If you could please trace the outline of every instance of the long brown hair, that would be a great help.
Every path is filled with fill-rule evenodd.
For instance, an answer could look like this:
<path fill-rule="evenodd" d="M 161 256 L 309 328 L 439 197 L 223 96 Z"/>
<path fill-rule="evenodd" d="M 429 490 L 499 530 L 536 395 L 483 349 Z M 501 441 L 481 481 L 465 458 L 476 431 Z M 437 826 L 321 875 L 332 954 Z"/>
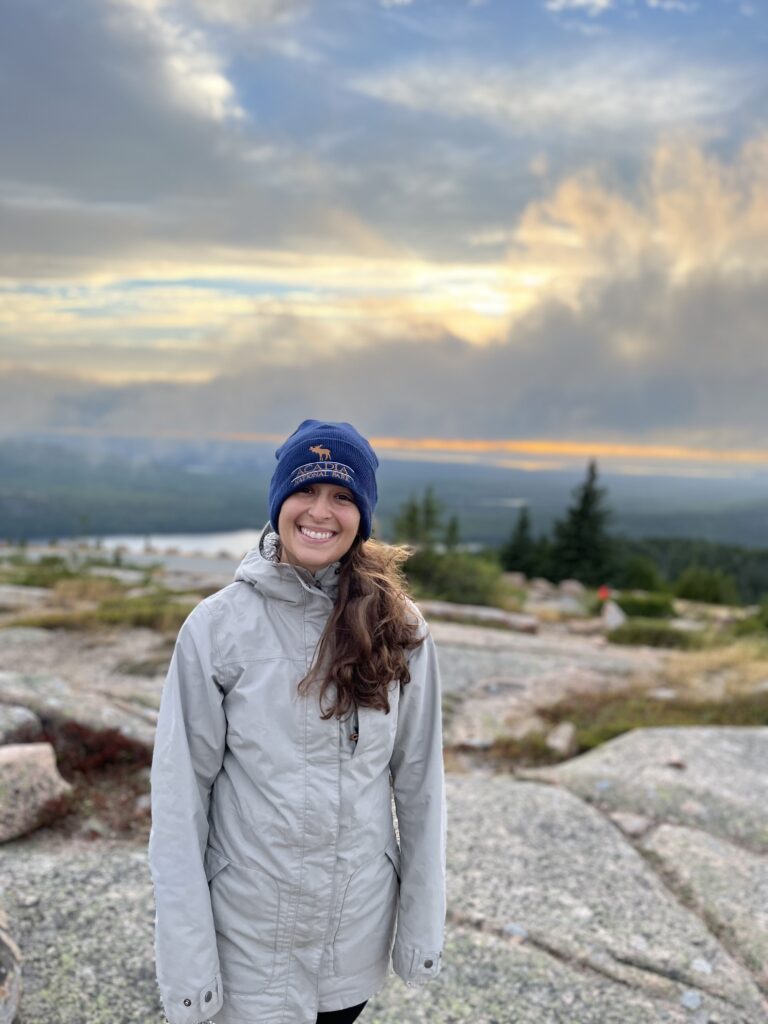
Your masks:
<path fill-rule="evenodd" d="M 376 708 L 388 713 L 390 709 L 388 690 L 394 680 L 405 686 L 410 680 L 407 653 L 420 645 L 423 638 L 418 636 L 419 624 L 405 600 L 407 590 L 402 565 L 410 554 L 409 549 L 357 537 L 341 560 L 338 596 L 319 643 L 313 667 L 299 685 L 299 692 L 307 695 L 313 683 L 320 679 L 319 698 L 323 718 L 345 717 L 357 706 Z M 322 708 L 331 684 L 335 684 L 335 699 L 330 707 Z"/>

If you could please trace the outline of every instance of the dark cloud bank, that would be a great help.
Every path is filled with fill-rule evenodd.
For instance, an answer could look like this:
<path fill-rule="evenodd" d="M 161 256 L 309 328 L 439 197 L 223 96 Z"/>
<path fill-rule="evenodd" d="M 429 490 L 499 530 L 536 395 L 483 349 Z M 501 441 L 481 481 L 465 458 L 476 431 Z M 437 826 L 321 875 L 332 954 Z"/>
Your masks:
<path fill-rule="evenodd" d="M 768 321 L 768 294 L 763 281 L 702 276 L 673 288 L 659 272 L 611 283 L 576 311 L 558 304 L 545 305 L 519 323 L 505 343 L 481 349 L 447 336 L 431 342 L 401 339 L 288 368 L 266 364 L 244 344 L 236 357 L 229 355 L 220 375 L 205 384 L 146 383 L 112 387 L 18 371 L 0 380 L 0 432 L 5 434 L 65 428 L 144 433 L 181 432 L 201 436 L 230 431 L 287 431 L 307 415 L 353 420 L 370 433 L 404 436 L 475 437 L 528 437 L 697 443 L 721 447 L 764 444 L 768 417 L 763 389 L 768 372 L 765 326 Z"/>

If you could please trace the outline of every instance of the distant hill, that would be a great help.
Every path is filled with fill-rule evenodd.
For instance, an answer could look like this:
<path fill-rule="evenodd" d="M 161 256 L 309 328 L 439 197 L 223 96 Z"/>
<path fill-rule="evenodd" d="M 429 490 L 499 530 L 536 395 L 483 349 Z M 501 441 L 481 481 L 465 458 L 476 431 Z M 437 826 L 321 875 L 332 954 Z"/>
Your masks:
<path fill-rule="evenodd" d="M 266 520 L 266 493 L 274 462 L 274 445 L 253 443 L 153 441 L 121 438 L 60 438 L 38 435 L 0 440 L 0 538 L 15 540 L 116 533 L 208 532 L 260 527 Z M 377 515 L 380 536 L 390 538 L 393 519 L 404 500 L 432 483 L 447 515 L 456 514 L 460 520 L 462 540 L 498 546 L 507 536 L 523 503 L 529 506 L 535 534 L 547 532 L 571 500 L 571 492 L 583 479 L 585 466 L 571 470 L 526 471 L 485 464 L 384 458 L 379 475 L 380 500 Z M 657 536 L 694 538 L 768 548 L 768 474 L 733 479 L 613 474 L 598 467 L 613 513 L 610 531 L 632 537 Z"/>

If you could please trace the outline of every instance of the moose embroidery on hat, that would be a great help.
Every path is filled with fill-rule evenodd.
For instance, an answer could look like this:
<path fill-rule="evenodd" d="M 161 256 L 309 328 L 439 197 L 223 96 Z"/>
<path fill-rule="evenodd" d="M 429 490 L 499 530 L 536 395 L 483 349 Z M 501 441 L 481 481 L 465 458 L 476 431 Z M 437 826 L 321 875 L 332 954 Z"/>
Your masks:
<path fill-rule="evenodd" d="M 317 454 L 320 459 L 330 461 L 331 453 L 329 448 L 318 445 L 310 446 L 309 451 Z"/>

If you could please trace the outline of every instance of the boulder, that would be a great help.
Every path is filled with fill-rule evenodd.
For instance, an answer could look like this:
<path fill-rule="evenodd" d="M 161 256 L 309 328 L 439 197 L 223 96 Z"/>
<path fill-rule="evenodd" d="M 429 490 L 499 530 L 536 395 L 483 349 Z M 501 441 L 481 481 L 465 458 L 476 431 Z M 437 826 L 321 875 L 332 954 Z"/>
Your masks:
<path fill-rule="evenodd" d="M 610 631 L 624 625 L 627 620 L 627 616 L 618 604 L 612 600 L 608 600 L 604 602 L 601 613 L 601 618 L 603 625 L 606 630 Z"/>
<path fill-rule="evenodd" d="M 546 737 L 545 742 L 547 748 L 560 757 L 564 758 L 569 757 L 577 751 L 578 747 L 576 729 L 573 723 L 569 721 L 563 721 L 550 730 Z"/>
<path fill-rule="evenodd" d="M 5 584 L 0 584 L 0 612 L 19 611 L 29 611 L 44 605 L 50 600 L 51 592 L 48 588 Z"/>
<path fill-rule="evenodd" d="M 0 746 L 13 743 L 30 742 L 42 738 L 42 723 L 36 714 L 25 707 L 18 705 L 0 703 Z"/>
<path fill-rule="evenodd" d="M 58 773 L 55 752 L 49 743 L 8 744 L 0 749 L 0 843 L 35 829 L 66 812 L 72 788 Z"/>
<path fill-rule="evenodd" d="M 586 589 L 580 581 L 573 579 L 565 579 L 559 583 L 559 590 L 561 594 L 582 599 L 586 593 Z"/>
<path fill-rule="evenodd" d="M 519 777 L 556 783 L 607 810 L 641 815 L 656 821 L 689 826 L 752 848 L 755 852 L 768 853 L 768 727 L 695 726 L 687 727 L 664 727 L 632 730 L 580 756 L 556 765 L 518 770 Z"/>

